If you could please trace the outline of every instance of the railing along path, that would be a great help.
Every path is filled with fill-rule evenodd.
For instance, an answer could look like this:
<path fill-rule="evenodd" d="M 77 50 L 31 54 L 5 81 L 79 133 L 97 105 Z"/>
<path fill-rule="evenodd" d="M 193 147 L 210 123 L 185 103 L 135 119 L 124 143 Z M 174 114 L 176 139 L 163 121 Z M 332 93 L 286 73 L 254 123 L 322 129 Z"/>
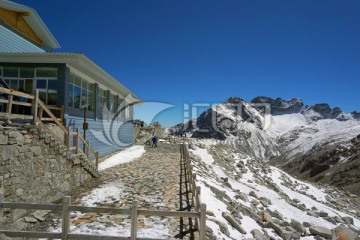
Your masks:
<path fill-rule="evenodd" d="M 0 94 L 7 96 L 7 99 L 0 99 L 0 104 L 6 104 L 6 109 L 3 105 L 0 111 L 0 118 L 5 118 L 9 124 L 13 119 L 32 120 L 33 124 L 39 125 L 49 134 L 64 145 L 69 152 L 82 155 L 86 160 L 82 163 L 87 170 L 94 176 L 98 176 L 99 154 L 90 145 L 89 141 L 86 141 L 80 134 L 80 130 L 78 129 L 74 132 L 70 131 L 70 128 L 66 128 L 63 124 L 64 109 L 63 105 L 59 107 L 53 106 L 47 106 L 39 97 L 39 92 L 37 89 L 34 95 L 5 88 L 0 87 Z M 48 121 L 54 122 L 64 134 L 65 138 L 62 139 L 49 129 L 44 122 L 50 122 Z M 21 98 L 26 100 L 26 102 L 20 101 L 14 101 L 14 97 Z M 81 142 L 85 147 L 85 153 L 79 146 Z M 52 111 L 59 111 L 59 117 L 55 116 Z M 90 153 L 95 157 L 95 163 L 91 160 Z M 23 113 L 13 113 L 13 111 L 19 111 L 20 108 Z M 71 143 L 71 138 L 74 138 L 72 147 Z M 43 117 L 46 113 L 47 117 Z M 25 114 L 30 112 L 32 114 Z"/>

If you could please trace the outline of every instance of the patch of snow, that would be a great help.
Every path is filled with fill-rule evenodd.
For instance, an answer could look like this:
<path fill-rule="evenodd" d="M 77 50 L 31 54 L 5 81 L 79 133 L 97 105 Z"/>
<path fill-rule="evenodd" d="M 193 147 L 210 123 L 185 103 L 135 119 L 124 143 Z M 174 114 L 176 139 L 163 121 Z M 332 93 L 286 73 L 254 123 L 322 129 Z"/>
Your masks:
<path fill-rule="evenodd" d="M 143 145 L 135 145 L 120 152 L 112 156 L 99 164 L 99 171 L 102 171 L 120 164 L 126 163 L 135 160 L 135 159 L 140 157 L 145 153 L 145 149 Z"/>

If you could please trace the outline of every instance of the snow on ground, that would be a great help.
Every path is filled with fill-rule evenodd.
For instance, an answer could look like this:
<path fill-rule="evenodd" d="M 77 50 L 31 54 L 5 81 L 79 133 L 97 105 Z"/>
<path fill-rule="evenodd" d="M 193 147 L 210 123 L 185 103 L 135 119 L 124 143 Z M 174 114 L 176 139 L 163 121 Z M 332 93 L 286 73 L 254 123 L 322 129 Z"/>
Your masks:
<path fill-rule="evenodd" d="M 98 203 L 110 203 L 116 200 L 120 200 L 120 195 L 122 191 L 123 187 L 122 183 L 120 181 L 117 181 L 109 183 L 103 185 L 98 188 L 93 189 L 89 195 L 87 195 L 81 199 L 82 204 L 85 206 L 90 207 L 94 207 L 98 206 Z"/>
<path fill-rule="evenodd" d="M 250 233 L 252 229 L 263 229 L 256 221 L 245 214 L 241 220 L 242 226 L 247 233 L 243 235 L 229 225 L 226 219 L 222 217 L 222 212 L 231 212 L 235 208 L 229 207 L 228 198 L 232 202 L 248 207 L 253 207 L 251 202 L 256 201 L 261 197 L 269 199 L 272 203 L 267 207 L 271 210 L 280 212 L 283 216 L 285 220 L 289 222 L 294 219 L 300 222 L 308 222 L 313 225 L 325 227 L 331 229 L 337 226 L 336 225 L 321 218 L 311 216 L 304 211 L 290 204 L 281 193 L 287 195 L 291 200 L 296 199 L 308 209 L 316 209 L 327 213 L 331 217 L 338 216 L 345 217 L 350 215 L 327 206 L 326 194 L 323 189 L 320 189 L 308 183 L 303 182 L 292 177 L 280 170 L 274 167 L 268 167 L 270 171 L 265 174 L 261 172 L 261 163 L 248 156 L 236 153 L 228 152 L 228 156 L 232 156 L 234 160 L 234 171 L 229 172 L 217 163 L 207 149 L 202 149 L 199 144 L 195 144 L 195 150 L 190 150 L 191 153 L 199 157 L 205 165 L 193 160 L 194 168 L 197 174 L 197 183 L 201 188 L 201 201 L 207 204 L 207 209 L 213 212 L 214 216 L 208 216 L 207 227 L 211 228 L 214 235 L 219 239 L 243 239 L 253 237 Z M 236 164 L 242 160 L 248 172 L 242 174 L 240 179 L 236 180 L 234 179 L 238 174 L 235 172 L 237 168 Z M 273 182 L 281 191 L 280 193 L 272 189 L 266 184 L 259 181 L 259 176 Z M 240 192 L 247 194 L 249 198 L 249 202 L 234 198 Z M 222 223 L 228 227 L 229 233 L 229 237 L 220 231 L 220 226 L 217 221 Z M 282 239 L 266 228 L 267 233 L 275 239 Z M 214 188 L 226 195 L 227 198 L 219 197 L 214 190 Z M 221 182 L 223 177 L 228 177 L 228 182 L 231 188 Z M 354 217 L 354 226 L 360 229 L 360 221 Z M 255 198 L 248 194 L 252 191 L 259 197 Z M 312 237 L 306 237 L 301 240 L 310 239 L 315 239 Z M 316 197 L 314 199 L 310 196 Z"/>
<path fill-rule="evenodd" d="M 141 157 L 145 152 L 144 146 L 140 145 L 135 145 L 116 154 L 107 159 L 99 164 L 99 170 L 102 171 L 120 164 L 125 163 L 132 161 L 137 158 Z"/>
<path fill-rule="evenodd" d="M 299 113 L 296 113 L 292 114 L 288 114 L 273 116 L 270 117 L 270 122 L 269 126 L 266 130 L 267 133 L 275 139 L 279 136 L 280 136 L 293 129 L 297 127 L 302 126 L 306 124 L 306 119 L 304 115 Z"/>
<path fill-rule="evenodd" d="M 211 165 L 214 161 L 214 160 L 211 154 L 208 153 L 207 149 L 199 148 L 200 147 L 195 147 L 195 150 L 191 149 L 189 149 L 189 151 L 196 155 L 200 157 L 202 161 L 209 165 Z"/>

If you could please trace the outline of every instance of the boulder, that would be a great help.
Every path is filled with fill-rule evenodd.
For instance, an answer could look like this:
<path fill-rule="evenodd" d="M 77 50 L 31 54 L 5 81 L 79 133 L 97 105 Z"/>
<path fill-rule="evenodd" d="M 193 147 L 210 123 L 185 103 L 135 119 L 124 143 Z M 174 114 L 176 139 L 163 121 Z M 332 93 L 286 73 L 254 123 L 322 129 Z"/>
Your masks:
<path fill-rule="evenodd" d="M 271 221 L 269 222 L 268 222 L 265 224 L 264 225 L 265 228 L 269 228 L 273 229 L 276 233 L 280 235 L 283 230 L 282 229 L 280 226 Z"/>
<path fill-rule="evenodd" d="M 258 198 L 257 194 L 253 191 L 250 191 L 249 194 L 249 196 L 256 197 L 254 198 Z"/>
<path fill-rule="evenodd" d="M 249 200 L 249 199 L 247 195 L 248 194 L 242 193 L 240 193 L 236 195 L 235 198 L 240 199 L 246 202 L 250 201 Z"/>
<path fill-rule="evenodd" d="M 283 220 L 283 216 L 280 212 L 276 211 L 278 210 L 272 211 L 268 209 L 267 210 L 270 214 L 271 216 L 280 220 Z"/>
<path fill-rule="evenodd" d="M 231 214 L 227 212 L 223 212 L 222 215 L 230 224 L 233 227 L 241 233 L 244 234 L 246 234 L 246 231 L 242 228 L 240 224 Z"/>
<path fill-rule="evenodd" d="M 320 211 L 319 214 L 320 217 L 328 217 L 328 213 L 323 211 Z"/>
<path fill-rule="evenodd" d="M 254 239 L 259 240 L 269 240 L 270 238 L 264 235 L 262 231 L 261 233 L 261 231 L 257 229 L 253 229 L 251 232 L 251 235 L 252 233 Z"/>
<path fill-rule="evenodd" d="M 343 225 L 339 225 L 339 226 L 335 228 L 335 233 L 339 240 L 355 240 L 357 238 L 357 234 L 355 232 Z"/>
<path fill-rule="evenodd" d="M 301 234 L 305 234 L 306 233 L 306 229 L 300 222 L 295 220 L 296 219 L 291 219 L 291 225 L 295 230 Z"/>
<path fill-rule="evenodd" d="M 324 217 L 325 220 L 334 224 L 335 226 L 337 223 L 334 217 Z"/>
<path fill-rule="evenodd" d="M 332 233 L 330 229 L 324 227 L 316 226 L 311 226 L 310 225 L 309 230 L 312 235 L 318 235 L 325 238 L 330 239 L 332 238 Z"/>
<path fill-rule="evenodd" d="M 342 219 L 346 224 L 350 224 L 353 225 L 354 223 L 354 221 L 352 217 L 342 217 Z"/>
<path fill-rule="evenodd" d="M 342 219 L 341 217 L 337 216 L 335 216 L 335 221 L 338 223 L 345 223 Z"/>
<path fill-rule="evenodd" d="M 262 211 L 261 214 L 262 220 L 267 223 L 270 222 L 272 222 L 272 218 L 270 214 L 271 213 L 269 213 L 266 211 Z"/>

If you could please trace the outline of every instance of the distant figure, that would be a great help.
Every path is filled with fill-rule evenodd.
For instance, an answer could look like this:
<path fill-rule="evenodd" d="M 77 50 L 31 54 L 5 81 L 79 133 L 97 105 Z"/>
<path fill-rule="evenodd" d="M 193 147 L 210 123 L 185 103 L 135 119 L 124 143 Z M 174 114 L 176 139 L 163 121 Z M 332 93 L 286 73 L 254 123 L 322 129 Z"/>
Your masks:
<path fill-rule="evenodd" d="M 158 146 L 157 145 L 158 140 L 157 136 L 154 136 L 152 139 L 153 144 L 152 145 L 153 148 Z"/>
<path fill-rule="evenodd" d="M 141 121 L 141 127 L 144 127 L 144 121 Z"/>

